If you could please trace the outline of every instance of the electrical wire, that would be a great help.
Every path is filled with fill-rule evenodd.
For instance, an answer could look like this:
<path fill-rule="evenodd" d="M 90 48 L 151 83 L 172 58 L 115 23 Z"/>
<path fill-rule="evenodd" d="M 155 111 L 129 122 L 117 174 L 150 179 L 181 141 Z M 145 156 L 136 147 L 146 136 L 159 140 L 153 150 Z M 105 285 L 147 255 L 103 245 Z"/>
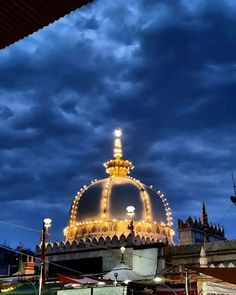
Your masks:
<path fill-rule="evenodd" d="M 18 225 L 11 223 L 6 222 L 4 221 L 0 221 L 0 225 L 1 224 L 12 226 L 17 228 L 24 229 L 31 231 L 40 233 L 42 231 L 36 230 L 38 229 L 31 228 L 24 226 Z"/>
<path fill-rule="evenodd" d="M 19 254 L 23 256 L 30 257 L 40 262 L 45 262 L 46 264 L 50 264 L 61 268 L 63 269 L 72 271 L 81 275 L 86 275 L 90 277 L 94 277 L 95 278 L 93 275 L 95 274 L 89 274 L 89 275 L 74 269 L 60 265 L 56 263 L 44 260 L 41 259 L 41 258 L 33 256 L 23 252 L 10 248 L 6 247 L 7 246 L 0 245 L 0 248 L 13 252 Z M 97 277 L 96 278 L 97 280 Z"/>
<path fill-rule="evenodd" d="M 14 227 L 20 228 L 26 230 L 33 231 L 39 233 L 41 233 L 41 230 L 34 229 L 29 227 L 18 225 L 12 223 L 8 223 L 4 221 L 0 221 L 0 224 L 8 225 Z M 85 244 L 90 246 L 90 249 L 94 247 L 95 248 L 103 249 L 111 251 L 115 254 L 117 253 L 114 249 L 107 247 L 103 245 L 98 245 L 89 243 L 85 241 L 82 242 Z M 143 258 L 152 260 L 156 260 L 157 259 L 153 258 L 137 254 L 133 253 L 133 255 L 139 257 L 139 258 Z M 51 237 L 59 238 L 58 237 L 57 235 L 51 235 Z"/>
<path fill-rule="evenodd" d="M 223 216 L 218 223 L 219 224 L 223 223 L 222 222 L 225 218 L 228 213 L 234 205 L 232 204 L 230 204 L 228 208 L 225 212 Z"/>

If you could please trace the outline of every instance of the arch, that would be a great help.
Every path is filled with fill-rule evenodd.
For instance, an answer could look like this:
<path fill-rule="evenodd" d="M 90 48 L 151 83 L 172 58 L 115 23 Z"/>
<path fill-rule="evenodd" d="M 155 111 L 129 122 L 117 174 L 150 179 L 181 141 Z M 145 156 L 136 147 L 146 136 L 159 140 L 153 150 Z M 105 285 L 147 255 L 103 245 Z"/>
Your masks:
<path fill-rule="evenodd" d="M 160 229 L 157 225 L 156 229 L 156 233 L 159 234 L 160 234 Z"/>
<path fill-rule="evenodd" d="M 118 228 L 117 229 L 117 224 L 113 224 L 115 225 L 112 225 L 112 231 L 115 231 L 116 232 Z"/>
<path fill-rule="evenodd" d="M 65 249 L 70 249 L 71 247 L 70 242 L 68 240 L 65 244 Z"/>
<path fill-rule="evenodd" d="M 134 234 L 130 233 L 127 237 L 127 242 L 128 244 L 132 244 L 136 241 L 135 240 Z"/>
<path fill-rule="evenodd" d="M 74 240 L 71 245 L 72 250 L 73 249 L 76 249 L 78 245 L 76 241 L 77 240 Z"/>
<path fill-rule="evenodd" d="M 100 245 L 104 245 L 105 241 L 103 237 L 100 237 L 98 241 L 99 246 Z"/>
<path fill-rule="evenodd" d="M 94 226 L 92 226 L 91 232 L 93 233 L 97 232 L 97 228 L 94 224 Z"/>
<path fill-rule="evenodd" d="M 135 229 L 137 230 L 135 231 L 139 233 L 142 232 L 142 228 L 141 225 L 138 225 Z"/>
<path fill-rule="evenodd" d="M 98 241 L 96 237 L 95 236 L 92 240 L 92 244 L 95 245 L 99 244 L 98 243 Z"/>
<path fill-rule="evenodd" d="M 51 243 L 47 243 L 46 250 L 47 251 L 51 251 L 53 248 L 53 244 Z"/>
<path fill-rule="evenodd" d="M 112 244 L 117 245 L 118 245 L 119 241 L 118 237 L 116 236 L 118 235 L 114 235 L 112 238 Z"/>
<path fill-rule="evenodd" d="M 120 244 L 126 243 L 126 236 L 123 234 L 121 235 L 119 240 Z"/>
<path fill-rule="evenodd" d="M 87 248 L 91 247 L 92 242 L 91 238 L 87 237 L 85 241 L 85 247 Z"/>
<path fill-rule="evenodd" d="M 135 238 L 135 242 L 136 244 L 140 244 L 141 242 L 140 236 L 138 234 Z"/>
<path fill-rule="evenodd" d="M 85 248 L 85 244 L 83 240 L 84 239 L 80 239 L 78 245 L 79 248 Z"/>
<path fill-rule="evenodd" d="M 111 236 L 107 236 L 105 239 L 105 244 L 106 244 L 110 245 L 112 241 L 110 237 Z"/>
<path fill-rule="evenodd" d="M 54 242 L 53 245 L 53 250 L 55 250 L 55 251 L 59 249 L 59 243 L 58 242 Z"/>
<path fill-rule="evenodd" d="M 65 244 L 62 240 L 59 245 L 60 248 L 64 248 L 65 246 Z"/>
<path fill-rule="evenodd" d="M 145 238 L 143 235 L 141 238 L 141 244 L 145 244 L 146 239 Z"/>
<path fill-rule="evenodd" d="M 146 244 L 150 244 L 150 238 L 148 236 L 146 239 Z"/>

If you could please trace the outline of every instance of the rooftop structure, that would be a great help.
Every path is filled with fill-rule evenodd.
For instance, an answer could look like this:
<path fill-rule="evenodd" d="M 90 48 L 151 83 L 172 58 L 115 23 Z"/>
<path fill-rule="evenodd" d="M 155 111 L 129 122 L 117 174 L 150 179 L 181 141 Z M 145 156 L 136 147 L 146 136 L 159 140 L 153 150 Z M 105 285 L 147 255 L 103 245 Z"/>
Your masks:
<path fill-rule="evenodd" d="M 206 210 L 205 205 L 203 202 L 202 209 L 202 214 L 201 219 L 193 218 L 190 216 L 184 221 L 180 219 L 179 218 L 178 222 L 179 244 L 182 245 L 194 244 L 210 242 L 217 241 L 226 240 L 225 235 L 224 228 L 219 225 L 216 225 L 208 222 L 208 216 Z"/>
<path fill-rule="evenodd" d="M 48 1 L 42 0 L 33 1 L 25 0 L 18 0 L 16 1 L 9 0 L 5 1 L 0 1 L 0 49 L 2 49 L 29 35 L 50 24 L 62 17 L 90 2 L 93 0 L 69 0 L 65 1 L 59 0 L 52 0 Z"/>

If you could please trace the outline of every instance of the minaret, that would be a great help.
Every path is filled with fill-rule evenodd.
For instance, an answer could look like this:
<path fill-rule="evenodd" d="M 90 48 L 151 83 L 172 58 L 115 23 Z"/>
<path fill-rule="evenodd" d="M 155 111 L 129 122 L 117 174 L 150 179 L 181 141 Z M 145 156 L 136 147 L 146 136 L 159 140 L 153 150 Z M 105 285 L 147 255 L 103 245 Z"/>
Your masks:
<path fill-rule="evenodd" d="M 208 217 L 206 211 L 204 202 L 203 201 L 202 208 L 202 222 L 204 233 L 204 243 L 209 242 L 209 237 L 208 232 L 209 228 Z"/>
<path fill-rule="evenodd" d="M 114 130 L 114 142 L 113 155 L 113 159 L 110 160 L 104 163 L 105 169 L 106 167 L 106 172 L 111 176 L 128 176 L 126 175 L 130 173 L 130 170 L 134 168 L 133 163 L 128 160 L 123 159 L 122 144 L 122 139 L 121 141 L 122 133 L 121 129 L 118 128 Z"/>
<path fill-rule="evenodd" d="M 122 140 L 121 142 L 122 130 L 118 128 L 114 130 L 114 142 L 113 157 L 116 158 L 122 158 L 123 154 L 122 153 Z"/>
<path fill-rule="evenodd" d="M 207 259 L 204 247 L 202 246 L 200 254 L 200 258 L 199 261 L 200 267 L 208 267 L 208 259 Z"/>

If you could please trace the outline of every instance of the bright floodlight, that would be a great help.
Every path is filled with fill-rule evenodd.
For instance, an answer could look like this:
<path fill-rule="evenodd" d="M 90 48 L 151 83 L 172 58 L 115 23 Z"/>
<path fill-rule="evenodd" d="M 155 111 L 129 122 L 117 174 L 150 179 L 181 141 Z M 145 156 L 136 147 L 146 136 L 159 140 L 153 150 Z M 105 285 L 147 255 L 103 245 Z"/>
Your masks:
<path fill-rule="evenodd" d="M 133 206 L 130 206 L 126 207 L 127 212 L 130 213 L 134 213 L 135 209 L 135 207 Z"/>
<path fill-rule="evenodd" d="M 126 248 L 122 246 L 120 249 L 121 253 L 124 254 L 126 249 L 124 249 Z"/>
<path fill-rule="evenodd" d="M 50 227 L 52 222 L 53 221 L 49 218 L 45 218 L 44 221 L 45 228 L 46 227 Z"/>
<path fill-rule="evenodd" d="M 120 128 L 116 128 L 114 131 L 115 138 L 116 137 L 121 137 L 122 135 L 122 130 Z"/>

